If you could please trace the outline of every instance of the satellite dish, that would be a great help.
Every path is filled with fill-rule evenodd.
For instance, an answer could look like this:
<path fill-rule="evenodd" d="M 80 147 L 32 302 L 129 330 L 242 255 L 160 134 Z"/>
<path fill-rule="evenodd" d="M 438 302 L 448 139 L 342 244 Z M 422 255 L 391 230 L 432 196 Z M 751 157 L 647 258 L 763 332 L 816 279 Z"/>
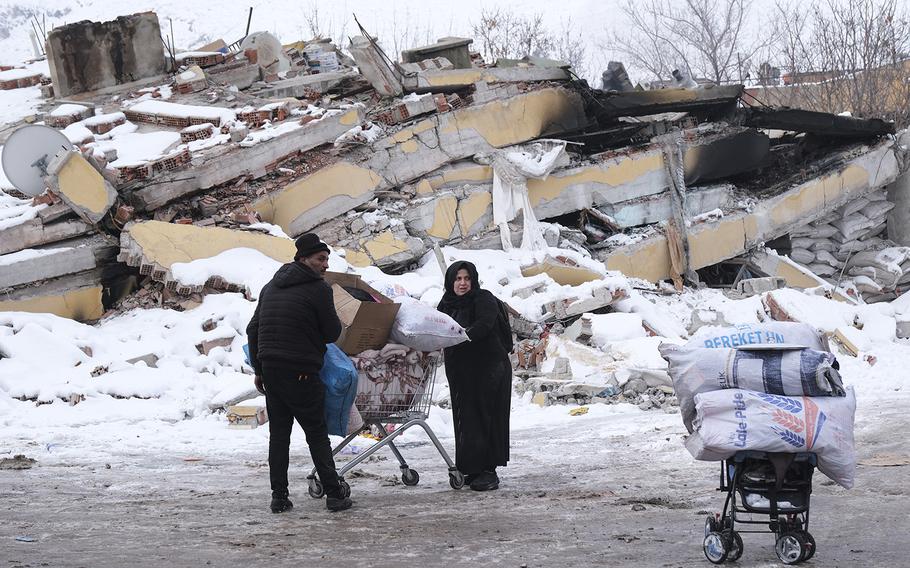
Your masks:
<path fill-rule="evenodd" d="M 47 175 L 46 168 L 50 161 L 62 150 L 70 151 L 74 149 L 73 145 L 63 133 L 51 127 L 40 125 L 30 125 L 18 129 L 10 135 L 3 147 L 2 156 L 2 168 L 9 181 L 23 194 L 33 197 L 42 193 L 46 186 L 43 177 Z"/>

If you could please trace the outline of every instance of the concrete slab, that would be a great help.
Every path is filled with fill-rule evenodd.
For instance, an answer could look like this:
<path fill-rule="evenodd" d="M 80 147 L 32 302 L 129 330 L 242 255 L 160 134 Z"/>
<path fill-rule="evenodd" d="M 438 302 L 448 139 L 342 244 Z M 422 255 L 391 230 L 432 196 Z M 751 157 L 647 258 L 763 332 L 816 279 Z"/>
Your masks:
<path fill-rule="evenodd" d="M 116 258 L 118 247 L 117 241 L 110 237 L 98 235 L 97 236 L 69 241 L 61 245 L 43 249 L 28 249 L 0 257 L 0 290 L 15 287 L 99 268 Z"/>
<path fill-rule="evenodd" d="M 45 224 L 39 219 L 33 219 L 24 223 L 0 230 L 0 255 L 6 254 L 38 246 L 57 242 L 91 233 L 95 231 L 93 226 L 77 219 L 61 220 Z"/>
<path fill-rule="evenodd" d="M 254 92 L 256 96 L 267 98 L 281 98 L 286 97 L 305 98 L 311 96 L 314 92 L 320 94 L 328 91 L 347 79 L 359 77 L 355 71 L 341 71 L 298 76 L 293 78 L 272 82 L 265 87 Z"/>
<path fill-rule="evenodd" d="M 243 176 L 261 177 L 265 175 L 267 166 L 296 153 L 306 151 L 330 142 L 364 120 L 362 107 L 353 107 L 341 113 L 310 122 L 303 127 L 246 148 L 239 149 L 234 145 L 222 145 L 203 152 L 193 159 L 192 176 L 185 171 L 178 171 L 155 180 L 155 184 L 141 187 L 131 193 L 131 199 L 138 209 L 154 210 L 172 201 L 201 190 L 210 188 Z"/>

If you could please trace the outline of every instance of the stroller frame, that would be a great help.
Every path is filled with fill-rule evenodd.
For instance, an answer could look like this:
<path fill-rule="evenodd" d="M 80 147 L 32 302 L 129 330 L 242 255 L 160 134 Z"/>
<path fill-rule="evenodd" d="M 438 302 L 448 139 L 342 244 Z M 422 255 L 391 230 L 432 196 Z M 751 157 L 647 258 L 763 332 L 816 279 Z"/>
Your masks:
<path fill-rule="evenodd" d="M 776 535 L 775 552 L 783 564 L 795 564 L 810 559 L 816 552 L 815 540 L 808 531 L 812 476 L 817 462 L 815 453 L 774 453 L 759 451 L 742 451 L 721 462 L 720 485 L 717 490 L 727 493 L 722 513 L 710 514 L 705 521 L 705 536 L 703 547 L 706 558 L 713 563 L 735 562 L 742 556 L 743 544 L 740 533 L 762 533 L 766 531 L 754 529 L 738 529 L 737 525 L 766 525 L 768 530 Z M 748 475 L 760 468 L 774 475 L 765 479 L 757 479 Z M 767 515 L 768 519 L 754 520 L 752 515 Z"/>
<path fill-rule="evenodd" d="M 364 431 L 374 431 L 380 439 L 364 451 L 358 454 L 337 471 L 344 498 L 350 496 L 350 486 L 344 479 L 345 475 L 383 447 L 388 447 L 399 462 L 402 483 L 407 486 L 416 486 L 420 478 L 417 471 L 409 467 L 394 440 L 410 428 L 417 426 L 423 429 L 447 465 L 450 486 L 457 490 L 464 487 L 465 479 L 426 421 L 432 402 L 432 397 L 435 386 L 436 370 L 440 364 L 440 353 L 425 354 L 425 361 L 423 365 L 423 377 L 417 390 L 409 395 L 398 393 L 385 393 L 381 395 L 372 395 L 370 409 L 361 412 L 365 422 L 361 429 L 346 436 L 332 451 L 333 457 L 339 453 Z M 307 475 L 309 496 L 317 499 L 324 496 L 324 488 L 317 476 L 315 468 Z M 383 397 L 388 395 L 400 395 L 404 397 L 405 402 L 388 403 Z M 386 429 L 387 424 L 396 426 L 390 431 Z"/>

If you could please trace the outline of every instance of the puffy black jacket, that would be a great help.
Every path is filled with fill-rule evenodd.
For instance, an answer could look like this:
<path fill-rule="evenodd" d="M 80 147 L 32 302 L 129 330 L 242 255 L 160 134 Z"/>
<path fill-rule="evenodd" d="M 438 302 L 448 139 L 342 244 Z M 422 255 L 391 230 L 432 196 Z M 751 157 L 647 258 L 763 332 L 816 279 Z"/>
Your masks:
<path fill-rule="evenodd" d="M 317 373 L 322 367 L 327 344 L 336 341 L 340 335 L 342 327 L 334 307 L 332 290 L 322 277 L 304 264 L 293 262 L 282 266 L 268 284 L 262 289 L 254 315 L 247 328 L 250 359 L 257 374 L 261 375 L 263 362 L 291 369 L 301 373 Z"/>

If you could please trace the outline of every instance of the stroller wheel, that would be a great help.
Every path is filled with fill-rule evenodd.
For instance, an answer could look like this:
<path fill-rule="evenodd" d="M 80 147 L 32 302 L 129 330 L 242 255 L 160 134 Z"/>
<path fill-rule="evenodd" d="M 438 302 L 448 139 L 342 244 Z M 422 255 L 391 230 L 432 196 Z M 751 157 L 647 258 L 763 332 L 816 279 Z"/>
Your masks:
<path fill-rule="evenodd" d="M 449 473 L 449 482 L 451 487 L 456 490 L 459 490 L 463 488 L 465 484 L 465 480 L 464 476 L 461 472 L 457 470 Z"/>
<path fill-rule="evenodd" d="M 713 530 L 704 538 L 703 545 L 703 550 L 706 558 L 713 564 L 721 564 L 726 561 L 729 552 L 726 545 L 725 540 L 722 534 Z"/>
<path fill-rule="evenodd" d="M 724 529 L 723 534 L 727 543 L 727 548 L 729 551 L 726 561 L 729 562 L 735 562 L 740 559 L 743 553 L 743 542 L 739 533 L 731 529 Z"/>
<path fill-rule="evenodd" d="M 778 537 L 775 546 L 775 551 L 779 559 L 785 564 L 790 565 L 795 564 L 803 560 L 808 547 L 806 539 L 801 532 L 785 532 Z"/>
<path fill-rule="evenodd" d="M 704 536 L 706 537 L 712 532 L 719 532 L 718 522 L 713 514 L 708 514 L 705 520 L 705 529 Z"/>
<path fill-rule="evenodd" d="M 806 544 L 805 546 L 805 550 L 802 561 L 808 560 L 814 556 L 816 549 L 816 543 L 814 538 L 809 532 L 805 531 L 800 531 L 801 536 L 804 538 Z"/>

